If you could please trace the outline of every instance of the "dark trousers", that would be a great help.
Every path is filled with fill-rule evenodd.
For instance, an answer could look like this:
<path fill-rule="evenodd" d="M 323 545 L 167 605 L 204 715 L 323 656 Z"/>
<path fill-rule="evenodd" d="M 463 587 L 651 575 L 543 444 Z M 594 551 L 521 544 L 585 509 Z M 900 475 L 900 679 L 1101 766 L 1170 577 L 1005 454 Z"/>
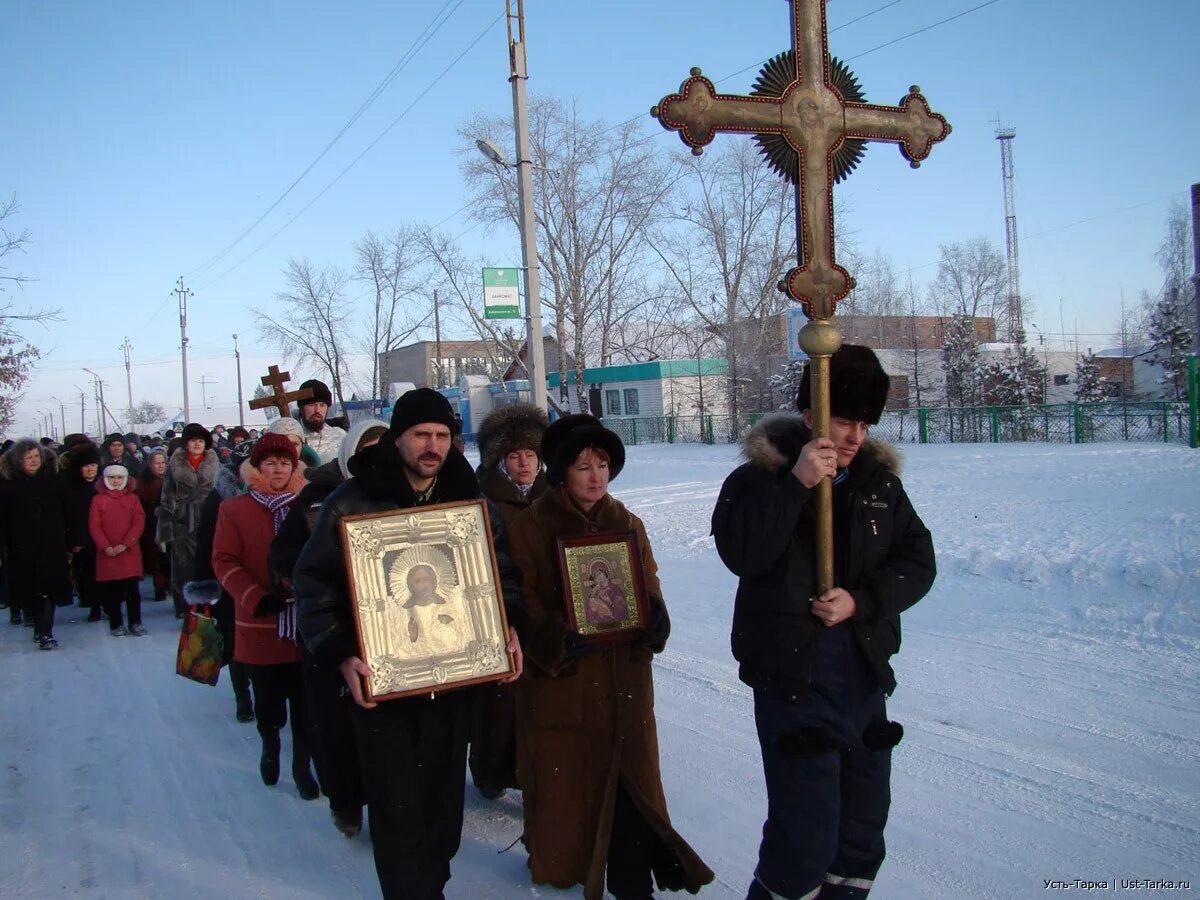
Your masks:
<path fill-rule="evenodd" d="M 606 871 L 607 890 L 618 900 L 644 900 L 652 897 L 652 870 L 655 854 L 656 836 L 630 797 L 623 784 L 618 782 Z"/>
<path fill-rule="evenodd" d="M 248 707 L 252 708 L 250 676 L 246 664 L 234 661 L 230 661 L 227 666 L 230 678 L 230 682 L 235 696 L 235 701 L 240 705 L 244 704 Z"/>
<path fill-rule="evenodd" d="M 56 605 L 48 595 L 41 594 L 26 602 L 25 616 L 32 617 L 34 624 L 34 635 L 36 639 L 45 636 L 53 636 L 53 628 L 55 620 Z"/>
<path fill-rule="evenodd" d="M 516 777 L 516 729 L 515 684 L 487 684 L 480 689 L 481 698 L 470 742 L 469 765 L 474 784 L 481 790 L 492 791 L 519 787 Z"/>
<path fill-rule="evenodd" d="M 477 696 L 474 690 L 464 689 L 428 699 L 424 697 L 387 701 L 371 710 L 354 707 L 355 734 L 368 807 L 368 818 L 377 874 L 384 900 L 441 900 L 450 874 L 450 863 L 460 845 L 463 817 L 466 751 Z"/>
<path fill-rule="evenodd" d="M 304 655 L 304 684 L 312 721 L 313 755 L 319 782 L 328 799 L 331 811 L 350 814 L 359 813 L 366 800 L 363 788 L 354 728 L 353 701 L 348 695 L 344 680 L 338 670 L 319 665 L 305 648 Z"/>
<path fill-rule="evenodd" d="M 876 749 L 863 741 L 869 725 L 887 720 L 884 695 L 857 646 L 849 625 L 824 631 L 809 692 L 796 699 L 761 690 L 754 691 L 755 717 L 767 786 L 768 809 L 751 898 L 775 896 L 786 898 L 866 898 L 885 855 L 884 831 L 890 804 L 891 747 Z"/>
<path fill-rule="evenodd" d="M 72 554 L 71 561 L 72 572 L 78 597 L 80 607 L 85 608 L 100 607 L 104 601 L 96 579 L 96 549 L 92 546 L 84 546 L 79 552 Z"/>
<path fill-rule="evenodd" d="M 141 624 L 141 601 L 137 586 L 139 579 L 133 578 L 97 582 L 97 591 L 100 597 L 104 612 L 107 616 L 110 628 L 116 628 L 123 625 L 122 612 L 122 603 L 127 604 L 129 625 Z"/>
<path fill-rule="evenodd" d="M 310 723 L 304 694 L 301 662 L 269 665 L 242 664 L 247 672 L 253 689 L 257 729 L 265 740 L 274 741 L 280 730 L 289 720 L 289 709 L 294 753 L 301 749 L 307 759 L 309 741 Z"/>

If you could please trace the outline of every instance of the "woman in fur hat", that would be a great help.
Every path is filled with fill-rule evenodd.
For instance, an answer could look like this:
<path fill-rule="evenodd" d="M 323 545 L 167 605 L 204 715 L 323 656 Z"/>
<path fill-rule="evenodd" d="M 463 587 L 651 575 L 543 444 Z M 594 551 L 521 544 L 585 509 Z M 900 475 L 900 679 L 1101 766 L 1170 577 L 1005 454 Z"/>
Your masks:
<path fill-rule="evenodd" d="M 87 440 L 74 443 L 59 458 L 59 467 L 68 503 L 69 547 L 71 551 L 71 568 L 80 608 L 89 609 L 88 622 L 101 622 L 103 600 L 96 581 L 96 548 L 89 530 L 89 512 L 97 493 L 101 456 L 100 449 Z"/>
<path fill-rule="evenodd" d="M 317 799 L 320 789 L 310 770 L 309 718 L 303 691 L 301 653 L 296 630 L 295 606 L 289 589 L 272 573 L 269 561 L 269 548 L 287 513 L 289 506 L 304 485 L 303 467 L 290 440 L 279 434 L 267 434 L 255 444 L 250 457 L 241 467 L 247 492 L 220 503 L 211 561 L 217 578 L 234 603 L 236 625 L 235 660 L 246 665 L 254 692 L 256 724 L 262 740 L 259 772 L 265 785 L 272 786 L 278 782 L 280 763 L 280 731 L 290 716 L 293 746 L 292 776 L 302 799 Z"/>
<path fill-rule="evenodd" d="M 500 513 L 506 528 L 510 528 L 516 517 L 549 489 L 539 454 L 542 438 L 548 426 L 546 412 L 530 404 L 519 403 L 498 408 L 485 417 L 476 435 L 481 461 L 476 473 L 481 490 Z M 497 685 L 486 688 L 471 741 L 469 764 L 475 786 L 488 799 L 498 799 L 509 789 L 519 787 L 516 776 L 515 685 Z"/>
<path fill-rule="evenodd" d="M 112 464 L 106 467 L 89 512 L 89 531 L 96 550 L 96 579 L 113 637 L 127 635 L 142 636 L 147 633 L 141 621 L 139 582 L 143 574 L 140 540 L 145 524 L 145 515 L 128 471 L 122 464 Z M 127 603 L 129 626 L 127 630 L 122 617 L 121 602 Z"/>
<path fill-rule="evenodd" d="M 713 879 L 713 873 L 671 825 L 661 781 L 653 700 L 652 657 L 663 649 L 670 630 L 654 558 L 642 521 L 608 493 L 609 481 L 620 473 L 626 457 L 620 438 L 589 415 L 569 415 L 553 423 L 540 444 L 550 489 L 513 522 L 510 538 L 511 553 L 522 574 L 529 622 L 526 646 L 526 677 L 518 683 L 518 774 L 524 794 L 524 834 L 533 882 L 563 888 L 582 883 L 586 900 L 600 900 L 605 886 L 619 900 L 651 898 L 654 880 L 660 889 L 697 891 Z M 567 626 L 556 542 L 560 538 L 621 531 L 635 532 L 650 604 L 650 621 L 640 635 L 628 641 L 592 645 Z"/>
<path fill-rule="evenodd" d="M 0 460 L 0 564 L 7 569 L 10 605 L 32 620 L 35 639 L 41 649 L 52 650 L 58 647 L 53 631 L 56 606 L 70 605 L 71 591 L 67 560 L 69 529 L 69 509 L 63 483 L 55 476 L 56 458 L 54 453 L 31 439 L 21 439 Z"/>
<path fill-rule="evenodd" d="M 768 796 L 767 819 L 748 896 L 752 900 L 782 897 L 866 898 L 884 856 L 884 826 L 889 812 L 891 754 L 904 732 L 887 718 L 885 699 L 897 686 L 889 659 L 900 647 L 901 614 L 928 592 L 935 576 L 934 545 L 900 482 L 898 454 L 889 445 L 868 439 L 869 426 L 878 422 L 888 395 L 889 379 L 870 348 L 844 344 L 830 359 L 830 438 L 813 439 L 810 374 L 803 375 L 795 413 L 765 417 L 747 435 L 744 451 L 747 461 L 725 479 L 711 520 L 720 559 L 739 579 L 733 616 L 732 647 L 741 680 L 754 689 L 754 709 Z M 814 494 L 823 479 L 832 479 L 834 560 L 837 587 L 818 595 L 814 537 Z"/>
<path fill-rule="evenodd" d="M 219 459 L 212 447 L 211 434 L 202 426 L 192 422 L 184 428 L 181 446 L 170 455 L 160 497 L 156 535 L 157 542 L 168 549 L 171 562 L 171 590 L 177 618 L 182 618 L 188 609 L 183 593 L 183 585 L 191 580 L 195 559 L 196 537 L 204 501 L 213 488 L 220 465 Z"/>
<path fill-rule="evenodd" d="M 153 582 L 155 602 L 166 598 L 170 582 L 170 559 L 155 542 L 155 528 L 167 464 L 166 454 L 160 447 L 148 451 L 145 456 L 142 476 L 138 481 L 136 488 L 146 521 L 140 541 L 144 575 L 149 576 Z"/>

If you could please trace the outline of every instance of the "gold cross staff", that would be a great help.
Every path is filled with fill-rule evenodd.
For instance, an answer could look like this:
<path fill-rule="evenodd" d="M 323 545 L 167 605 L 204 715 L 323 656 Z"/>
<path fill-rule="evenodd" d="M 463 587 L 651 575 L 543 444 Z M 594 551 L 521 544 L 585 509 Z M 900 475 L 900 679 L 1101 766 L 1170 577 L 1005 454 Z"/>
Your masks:
<path fill-rule="evenodd" d="M 801 305 L 810 321 L 800 333 L 800 347 L 811 357 L 813 434 L 823 438 L 829 435 L 829 358 L 841 344 L 841 336 L 831 322 L 837 303 L 855 286 L 852 276 L 835 260 L 833 184 L 854 167 L 866 141 L 895 142 L 914 168 L 927 157 L 933 145 L 946 137 L 952 129 L 943 116 L 933 112 L 915 85 L 896 107 L 866 104 L 858 94 L 857 83 L 841 63 L 832 62 L 827 47 L 826 0 L 791 0 L 792 53 L 776 58 L 762 70 L 754 96 L 718 94 L 713 83 L 694 68 L 677 93 L 666 96 L 650 111 L 666 129 L 675 130 L 696 155 L 721 132 L 754 134 L 773 165 L 796 185 L 798 263 L 779 286 Z M 819 484 L 816 496 L 818 587 L 822 593 L 834 587 L 832 549 L 832 485 L 828 477 Z M 838 167 L 839 155 L 849 152 L 851 158 Z M 780 71 L 791 81 L 779 79 Z"/>
<path fill-rule="evenodd" d="M 291 379 L 290 372 L 280 372 L 278 365 L 270 365 L 268 369 L 268 375 L 260 377 L 261 384 L 272 388 L 272 395 L 250 401 L 248 405 L 251 410 L 268 408 L 273 406 L 278 409 L 281 417 L 287 417 L 289 413 L 289 402 L 302 402 L 313 398 L 313 390 L 309 388 L 286 393 L 283 386 Z"/>

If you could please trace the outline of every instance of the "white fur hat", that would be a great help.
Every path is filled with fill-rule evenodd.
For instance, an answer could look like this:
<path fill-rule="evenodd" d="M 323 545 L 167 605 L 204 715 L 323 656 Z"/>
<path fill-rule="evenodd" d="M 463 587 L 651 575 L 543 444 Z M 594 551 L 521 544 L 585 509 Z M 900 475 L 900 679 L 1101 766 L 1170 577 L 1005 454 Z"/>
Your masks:
<path fill-rule="evenodd" d="M 104 468 L 103 474 L 103 478 L 118 477 L 128 480 L 129 474 L 128 470 L 124 465 L 116 464 L 112 464 Z"/>

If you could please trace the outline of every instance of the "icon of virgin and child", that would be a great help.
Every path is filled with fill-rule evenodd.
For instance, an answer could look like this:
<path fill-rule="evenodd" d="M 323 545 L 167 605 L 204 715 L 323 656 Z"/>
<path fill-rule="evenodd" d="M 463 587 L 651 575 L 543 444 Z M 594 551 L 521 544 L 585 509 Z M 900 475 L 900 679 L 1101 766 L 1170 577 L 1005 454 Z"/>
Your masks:
<path fill-rule="evenodd" d="M 588 570 L 588 590 L 584 603 L 585 620 L 590 624 L 599 626 L 622 622 L 628 617 L 629 612 L 620 580 L 613 578 L 609 561 L 602 559 L 594 559 L 590 564 Z"/>

